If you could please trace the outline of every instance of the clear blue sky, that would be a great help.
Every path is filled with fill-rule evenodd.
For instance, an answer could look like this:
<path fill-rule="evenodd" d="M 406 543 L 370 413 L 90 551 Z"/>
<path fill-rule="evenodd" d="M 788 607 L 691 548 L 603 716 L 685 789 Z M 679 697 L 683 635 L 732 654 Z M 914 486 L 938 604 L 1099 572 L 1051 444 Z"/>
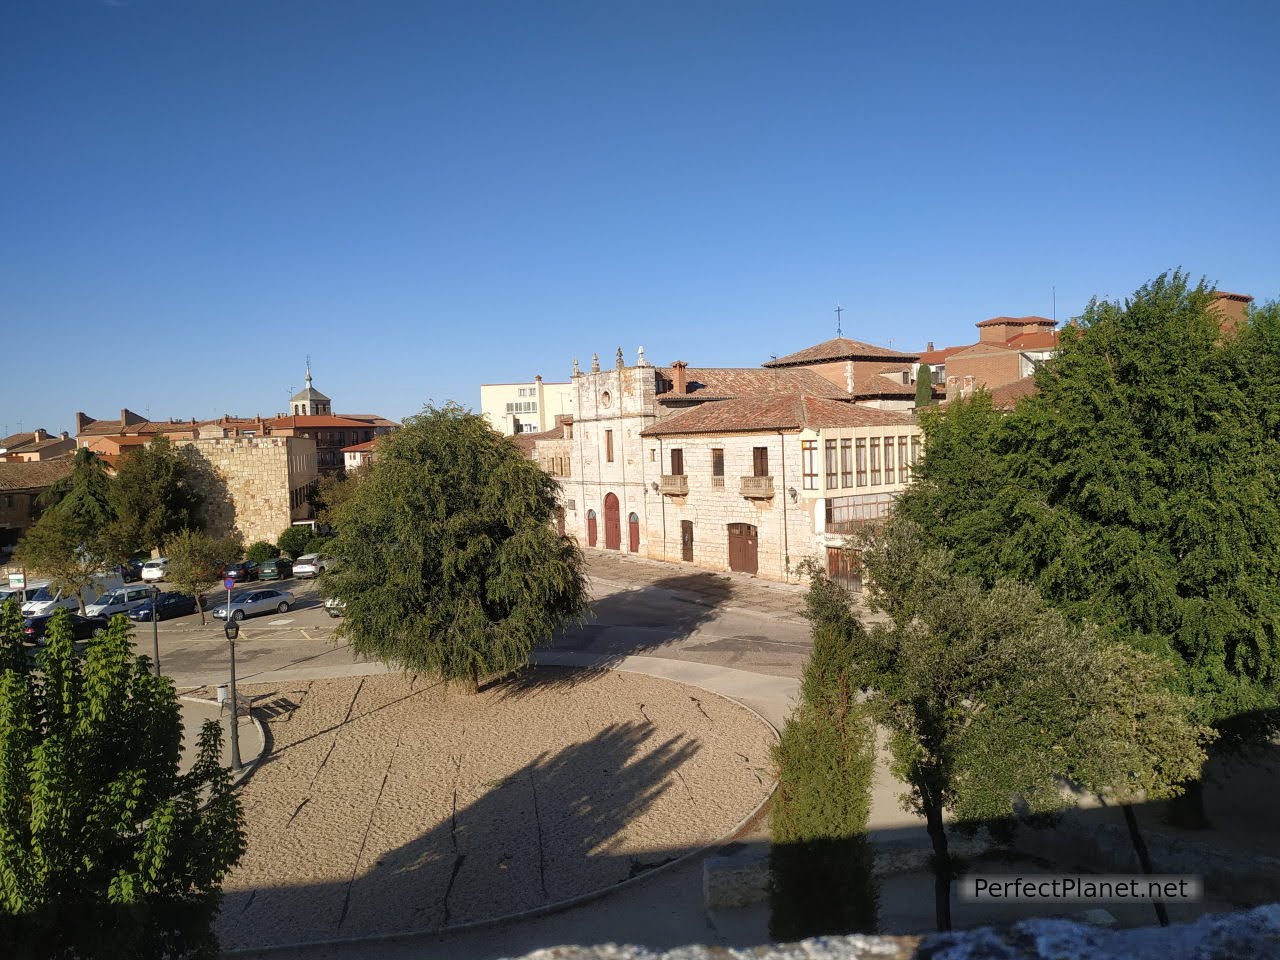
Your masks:
<path fill-rule="evenodd" d="M 70 428 L 75 409 L 110 418 L 124 405 L 158 418 L 277 412 L 301 382 L 305 355 L 338 410 L 406 416 L 428 400 L 478 404 L 480 382 L 566 377 L 573 357 L 646 347 L 650 361 L 752 366 L 833 335 L 834 305 L 845 305 L 845 334 L 902 347 L 971 341 L 974 322 L 998 314 L 1049 313 L 1055 284 L 1059 319 L 1072 315 L 1094 294 L 1118 297 L 1174 265 L 1261 300 L 1280 295 L 1280 66 L 1275 3 L 946 3 L 638 2 L 306 0 L 3 0 L 0 4 L 0 287 L 5 387 L 0 426 Z"/>

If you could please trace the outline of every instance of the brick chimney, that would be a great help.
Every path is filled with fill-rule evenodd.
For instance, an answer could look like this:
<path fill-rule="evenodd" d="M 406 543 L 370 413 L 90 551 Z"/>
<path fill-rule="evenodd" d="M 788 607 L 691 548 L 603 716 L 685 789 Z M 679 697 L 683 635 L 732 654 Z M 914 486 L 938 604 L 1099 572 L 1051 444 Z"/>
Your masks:
<path fill-rule="evenodd" d="M 687 392 L 687 363 L 684 361 L 674 361 L 671 366 L 672 370 L 673 388 L 673 393 L 679 395 L 685 395 Z"/>
<path fill-rule="evenodd" d="M 122 408 L 120 418 L 120 424 L 122 429 L 127 426 L 138 424 L 146 422 L 145 418 L 126 408 Z"/>
<path fill-rule="evenodd" d="M 78 434 L 84 431 L 87 426 L 95 422 L 95 418 L 90 417 L 83 412 L 77 411 L 75 415 L 76 432 Z"/>
<path fill-rule="evenodd" d="M 36 428 L 33 432 L 33 440 L 37 442 L 47 440 L 51 437 L 44 428 Z"/>

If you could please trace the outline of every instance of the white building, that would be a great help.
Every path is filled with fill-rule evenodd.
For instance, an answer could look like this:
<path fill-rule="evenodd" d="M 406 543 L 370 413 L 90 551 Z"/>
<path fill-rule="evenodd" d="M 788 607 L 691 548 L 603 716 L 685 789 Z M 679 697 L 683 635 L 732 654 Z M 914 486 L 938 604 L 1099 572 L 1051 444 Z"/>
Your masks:
<path fill-rule="evenodd" d="M 574 390 L 572 383 L 562 382 L 545 383 L 539 374 L 532 382 L 485 384 L 481 386 L 481 413 L 495 430 L 509 436 L 524 433 L 542 432 L 553 428 L 558 417 L 573 416 Z"/>

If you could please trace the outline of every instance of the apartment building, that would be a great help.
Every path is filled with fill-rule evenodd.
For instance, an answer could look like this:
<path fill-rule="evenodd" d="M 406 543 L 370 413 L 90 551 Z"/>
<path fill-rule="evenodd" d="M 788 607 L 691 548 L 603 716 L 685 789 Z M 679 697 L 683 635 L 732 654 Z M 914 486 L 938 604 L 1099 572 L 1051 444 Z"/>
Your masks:
<path fill-rule="evenodd" d="M 481 386 L 481 413 L 495 430 L 508 436 L 530 433 L 540 433 L 554 428 L 558 418 L 573 417 L 575 393 L 572 382 L 544 382 L 539 374 L 531 382 L 485 384 Z"/>

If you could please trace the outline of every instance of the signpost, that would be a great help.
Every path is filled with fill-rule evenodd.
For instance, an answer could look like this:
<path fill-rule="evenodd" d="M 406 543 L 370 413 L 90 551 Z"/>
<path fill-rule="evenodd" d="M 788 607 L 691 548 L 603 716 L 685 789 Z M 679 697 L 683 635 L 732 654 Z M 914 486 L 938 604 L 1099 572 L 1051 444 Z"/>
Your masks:
<path fill-rule="evenodd" d="M 153 583 L 151 588 L 152 602 L 151 618 L 153 626 L 153 657 L 155 669 L 155 674 L 158 678 L 161 673 L 158 640 L 158 631 L 159 609 L 158 599 L 159 595 L 158 587 Z"/>
<path fill-rule="evenodd" d="M 238 773 L 241 769 L 241 762 L 238 738 L 238 702 L 236 688 L 235 649 L 235 641 L 238 635 L 239 626 L 232 616 L 231 602 L 232 590 L 235 585 L 235 579 L 229 577 L 224 580 L 224 585 L 227 591 L 227 601 L 225 609 L 225 620 L 224 631 L 229 644 L 230 660 L 230 682 L 231 720 L 230 730 L 231 770 Z"/>

